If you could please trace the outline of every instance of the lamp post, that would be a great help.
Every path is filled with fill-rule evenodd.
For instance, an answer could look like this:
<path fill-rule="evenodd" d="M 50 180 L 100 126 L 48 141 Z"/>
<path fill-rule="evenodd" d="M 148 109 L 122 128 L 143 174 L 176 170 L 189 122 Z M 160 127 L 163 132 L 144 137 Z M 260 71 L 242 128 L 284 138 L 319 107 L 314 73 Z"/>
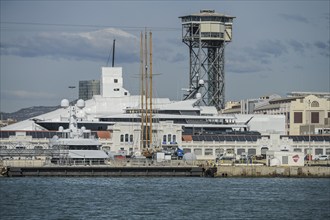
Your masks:
<path fill-rule="evenodd" d="M 309 157 L 308 159 L 310 163 L 312 159 L 311 153 L 312 153 L 310 141 L 311 137 L 311 114 L 309 114 L 309 118 L 308 123 L 309 130 L 308 135 L 309 133 L 308 145 L 309 153 Z M 308 109 L 310 113 L 310 100 L 308 100 Z"/>

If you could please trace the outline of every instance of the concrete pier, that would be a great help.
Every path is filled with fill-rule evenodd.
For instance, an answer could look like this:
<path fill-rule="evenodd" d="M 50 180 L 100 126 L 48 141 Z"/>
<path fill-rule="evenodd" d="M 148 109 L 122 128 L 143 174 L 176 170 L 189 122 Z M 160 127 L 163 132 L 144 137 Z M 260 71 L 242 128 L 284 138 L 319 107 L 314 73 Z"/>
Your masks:
<path fill-rule="evenodd" d="M 146 167 L 127 167 L 95 166 L 56 166 L 52 167 L 6 167 L 6 172 L 2 175 L 9 177 L 17 177 L 40 176 L 55 176 L 78 177 L 108 177 L 118 177 L 141 176 L 174 177 L 202 177 L 204 173 L 204 169 L 200 167 L 152 167 L 154 166 Z"/>
<path fill-rule="evenodd" d="M 325 177 L 330 178 L 330 167 L 315 166 L 295 167 L 279 167 L 257 166 L 218 166 L 216 171 L 215 177 Z"/>

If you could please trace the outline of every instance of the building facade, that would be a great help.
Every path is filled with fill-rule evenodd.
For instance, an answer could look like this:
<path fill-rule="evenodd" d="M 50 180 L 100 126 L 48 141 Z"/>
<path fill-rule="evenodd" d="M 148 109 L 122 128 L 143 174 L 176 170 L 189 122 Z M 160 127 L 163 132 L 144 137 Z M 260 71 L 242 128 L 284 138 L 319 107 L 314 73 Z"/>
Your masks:
<path fill-rule="evenodd" d="M 297 135 L 318 134 L 330 134 L 330 93 L 318 93 L 298 92 L 294 92 L 287 95 L 289 97 L 282 98 L 274 95 L 274 96 L 264 99 L 260 98 L 263 102 L 256 102 L 253 108 L 253 114 L 274 115 L 283 115 L 285 118 L 285 127 L 287 135 Z M 242 110 L 249 100 L 233 105 L 222 113 L 225 114 L 246 114 L 246 112 Z"/>
<path fill-rule="evenodd" d="M 100 95 L 100 81 L 98 80 L 87 80 L 83 81 L 79 81 L 79 99 L 88 100 L 92 98 L 94 94 L 95 95 Z"/>
<path fill-rule="evenodd" d="M 322 134 L 330 132 L 330 99 L 320 98 L 313 95 L 309 95 L 305 97 L 291 102 L 290 109 L 290 126 L 289 131 L 290 135 L 297 135 L 318 134 Z"/>

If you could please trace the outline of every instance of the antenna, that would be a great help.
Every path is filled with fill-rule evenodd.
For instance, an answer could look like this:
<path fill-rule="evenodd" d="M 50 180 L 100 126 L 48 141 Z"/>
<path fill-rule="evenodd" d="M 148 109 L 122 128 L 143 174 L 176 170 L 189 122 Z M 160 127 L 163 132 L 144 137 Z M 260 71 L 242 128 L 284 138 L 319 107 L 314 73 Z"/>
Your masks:
<path fill-rule="evenodd" d="M 114 67 L 115 55 L 115 38 L 113 41 L 113 48 L 112 53 L 113 51 L 112 56 L 112 67 Z"/>
<path fill-rule="evenodd" d="M 111 54 L 111 50 L 112 51 L 112 67 L 114 67 L 114 63 L 115 51 L 115 39 L 113 40 L 113 44 L 112 48 L 109 53 L 108 60 L 107 58 L 106 66 L 108 66 Z"/>

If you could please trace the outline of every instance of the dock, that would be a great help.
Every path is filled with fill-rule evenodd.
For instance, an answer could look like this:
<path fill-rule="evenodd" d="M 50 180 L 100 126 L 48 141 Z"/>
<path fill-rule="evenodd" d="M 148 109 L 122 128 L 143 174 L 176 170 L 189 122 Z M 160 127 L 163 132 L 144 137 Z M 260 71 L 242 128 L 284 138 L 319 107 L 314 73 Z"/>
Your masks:
<path fill-rule="evenodd" d="M 91 166 L 56 166 L 52 167 L 6 167 L 6 170 L 2 174 L 3 176 L 10 177 L 74 177 L 200 177 L 204 176 L 204 169 L 201 167 L 188 167 L 184 166 L 180 167 L 162 167 L 158 166 L 132 167 Z"/>

